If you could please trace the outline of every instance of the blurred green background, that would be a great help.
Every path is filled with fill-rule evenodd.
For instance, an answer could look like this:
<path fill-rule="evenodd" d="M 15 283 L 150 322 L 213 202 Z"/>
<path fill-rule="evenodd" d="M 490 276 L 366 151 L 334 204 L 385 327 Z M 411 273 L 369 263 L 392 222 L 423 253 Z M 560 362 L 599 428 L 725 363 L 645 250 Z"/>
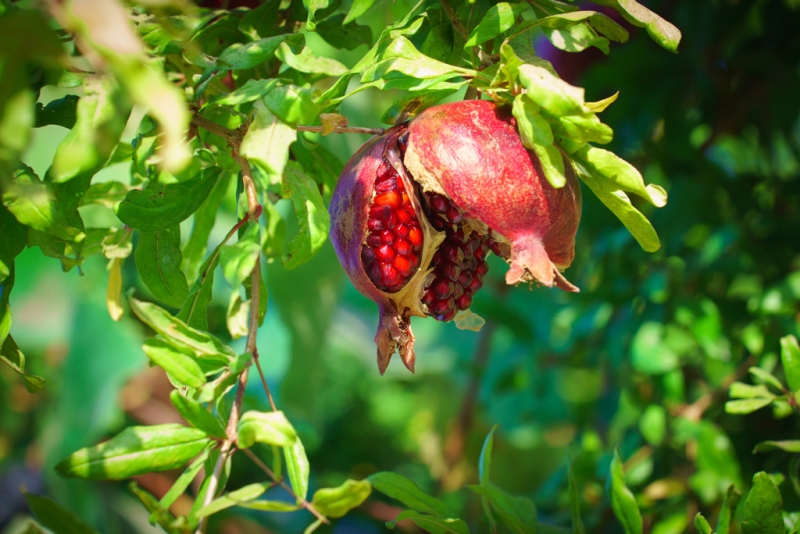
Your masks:
<path fill-rule="evenodd" d="M 670 194 L 666 208 L 637 205 L 653 222 L 663 243 L 657 254 L 644 253 L 613 215 L 586 188 L 575 262 L 566 274 L 582 293 L 503 286 L 504 266 L 495 260 L 473 309 L 489 321 L 481 333 L 456 331 L 455 325 L 414 319 L 418 360 L 415 376 L 394 361 L 383 378 L 377 373 L 373 341 L 378 311 L 348 283 L 329 244 L 313 261 L 291 272 L 274 263 L 265 267 L 270 309 L 258 337 L 263 366 L 278 403 L 298 429 L 310 457 L 312 490 L 387 469 L 412 477 L 425 491 L 442 493 L 474 525 L 486 530 L 478 498 L 458 489 L 477 480 L 477 457 L 485 434 L 497 424 L 492 477 L 500 487 L 535 499 L 542 522 L 568 525 L 565 461 L 571 455 L 590 532 L 620 532 L 603 488 L 613 448 L 619 446 L 649 533 L 684 533 L 697 510 L 711 515 L 730 482 L 743 489 L 756 471 L 798 470 L 789 453 L 750 454 L 756 441 L 797 438 L 798 416 L 778 419 L 766 409 L 745 417 L 724 414 L 728 386 L 752 365 L 776 369 L 779 336 L 800 333 L 800 2 L 793 0 L 655 0 L 646 4 L 683 30 L 679 55 L 668 54 L 635 28 L 628 44 L 613 46 L 609 57 L 595 51 L 567 55 L 540 38 L 535 47 L 569 82 L 585 86 L 588 100 L 600 100 L 620 90 L 620 97 L 603 115 L 616 134 L 610 149 L 637 165 L 648 181 L 664 186 Z M 79 272 L 62 273 L 58 263 L 29 248 L 17 260 L 13 332 L 33 372 L 48 379 L 45 391 L 30 395 L 16 375 L 0 365 L 0 533 L 15 533 L 27 513 L 18 486 L 49 494 L 104 532 L 152 532 L 145 511 L 122 483 L 95 483 L 57 478 L 51 467 L 68 453 L 118 432 L 126 425 L 181 421 L 167 399 L 171 387 L 162 372 L 149 368 L 140 347 L 146 331 L 128 312 L 118 324 L 110 320 L 105 304 L 105 261 L 93 257 Z M 232 509 L 212 518 L 211 532 L 299 532 L 310 522 L 307 513 L 265 515 Z M 399 510 L 376 496 L 332 527 L 335 532 L 381 532 Z M 400 94 L 368 90 L 344 102 L 340 111 L 352 125 L 378 127 L 378 118 Z M 25 161 L 42 175 L 66 129 L 50 126 L 38 129 Z M 227 340 L 224 317 L 230 289 L 218 275 L 210 315 L 210 331 Z M 409 2 L 380 3 L 363 20 L 377 31 L 410 7 Z M 321 139 L 344 163 L 367 137 L 349 134 Z M 236 456 L 230 489 L 260 480 L 260 474 Z M 141 476 L 139 483 L 155 494 L 164 493 L 177 473 Z M 789 483 L 780 485 L 791 522 L 800 519 L 800 501 Z M 88 226 L 108 224 L 111 209 L 92 207 L 82 212 Z M 124 284 L 147 298 L 130 257 L 124 265 Z M 218 243 L 235 218 L 232 200 L 211 237 Z M 266 397 L 255 382 L 247 391 L 246 406 L 266 408 Z M 125 164 L 104 170 L 96 180 L 127 176 Z M 321 56 L 335 51 L 311 34 L 307 41 Z M 335 56 L 351 67 L 367 48 Z M 44 90 L 42 102 L 63 95 Z M 278 205 L 291 221 L 291 206 Z"/>

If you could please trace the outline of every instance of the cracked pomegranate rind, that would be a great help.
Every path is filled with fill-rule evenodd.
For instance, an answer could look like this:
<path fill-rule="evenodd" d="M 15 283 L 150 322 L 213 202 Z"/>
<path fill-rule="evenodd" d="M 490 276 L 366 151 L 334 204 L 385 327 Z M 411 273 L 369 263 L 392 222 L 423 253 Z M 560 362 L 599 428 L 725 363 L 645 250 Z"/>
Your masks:
<path fill-rule="evenodd" d="M 510 262 L 506 283 L 535 282 L 572 291 L 579 290 L 559 272 L 570 265 L 574 256 L 574 239 L 580 217 L 581 196 L 574 170 L 565 155 L 567 182 L 563 188 L 554 190 L 546 180 L 535 155 L 522 146 L 511 112 L 486 101 L 466 101 L 429 108 L 409 124 L 398 125 L 365 144 L 346 164 L 331 200 L 331 239 L 341 263 L 357 289 L 379 305 L 379 323 L 376 337 L 378 366 L 382 375 L 395 351 L 413 373 L 416 359 L 410 321 L 411 316 L 429 316 L 444 322 L 454 320 L 460 329 L 479 330 L 484 321 L 469 310 L 473 297 L 482 286 L 488 267 L 486 259 L 491 252 Z"/>

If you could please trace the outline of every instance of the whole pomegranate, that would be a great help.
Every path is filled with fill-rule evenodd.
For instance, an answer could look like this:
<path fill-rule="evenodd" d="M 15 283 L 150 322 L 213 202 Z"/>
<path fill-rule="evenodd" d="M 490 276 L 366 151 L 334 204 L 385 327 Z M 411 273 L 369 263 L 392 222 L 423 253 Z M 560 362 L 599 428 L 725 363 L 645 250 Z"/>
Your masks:
<path fill-rule="evenodd" d="M 556 190 L 547 181 L 536 156 L 522 145 L 510 108 L 496 106 L 493 102 L 469 100 L 431 107 L 407 124 L 398 125 L 366 143 L 348 162 L 333 193 L 330 208 L 332 221 L 331 240 L 345 270 L 358 290 L 378 304 L 380 320 L 376 337 L 379 371 L 383 373 L 396 350 L 409 370 L 415 371 L 414 337 L 410 327 L 410 316 L 430 316 L 441 321 L 455 320 L 460 328 L 478 329 L 483 322 L 468 310 L 474 295 L 480 289 L 488 269 L 485 257 L 491 252 L 510 262 L 506 283 L 533 282 L 570 291 L 579 291 L 559 271 L 571 265 L 581 209 L 580 189 L 572 165 L 564 155 L 568 183 Z"/>

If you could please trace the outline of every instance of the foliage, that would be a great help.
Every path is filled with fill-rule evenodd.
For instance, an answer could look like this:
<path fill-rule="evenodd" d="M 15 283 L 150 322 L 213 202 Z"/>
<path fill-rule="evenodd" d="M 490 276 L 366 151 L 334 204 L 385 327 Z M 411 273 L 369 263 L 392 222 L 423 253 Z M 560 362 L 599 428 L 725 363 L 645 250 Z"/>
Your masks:
<path fill-rule="evenodd" d="M 9 532 L 143 532 L 142 519 L 168 532 L 217 531 L 226 525 L 252 532 L 342 529 L 418 528 L 431 532 L 654 532 L 778 533 L 800 528 L 796 396 L 800 388 L 800 263 L 796 248 L 800 214 L 800 95 L 798 5 L 790 0 L 746 3 L 653 2 L 652 10 L 633 0 L 566 2 L 311 0 L 130 2 L 81 0 L 34 2 L 0 0 L 0 342 L 0 490 L 0 503 L 25 502 L 35 519 L 7 525 L 0 506 L 0 527 Z M 345 285 L 326 240 L 330 225 L 326 207 L 345 158 L 377 128 L 347 125 L 400 122 L 441 101 L 478 96 L 511 106 L 523 143 L 537 155 L 552 186 L 564 185 L 563 150 L 588 188 L 574 272 L 583 293 L 573 296 L 503 287 L 499 261 L 474 306 L 488 321 L 479 337 L 428 321 L 419 325 L 420 376 L 374 376 L 365 301 Z M 3 487 L 27 457 L 26 491 Z M 128 485 L 81 481 L 133 479 Z M 54 260 L 66 274 L 51 277 Z"/>

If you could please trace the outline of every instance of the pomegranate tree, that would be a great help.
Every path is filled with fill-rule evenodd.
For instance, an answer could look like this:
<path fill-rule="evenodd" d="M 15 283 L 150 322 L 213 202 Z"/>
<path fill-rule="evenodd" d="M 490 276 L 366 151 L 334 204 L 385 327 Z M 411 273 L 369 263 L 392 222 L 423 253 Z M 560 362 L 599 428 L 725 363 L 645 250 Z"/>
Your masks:
<path fill-rule="evenodd" d="M 444 322 L 454 320 L 459 328 L 478 329 L 483 322 L 468 310 L 475 294 L 481 287 L 488 269 L 486 258 L 492 252 L 509 262 L 506 283 L 534 282 L 568 291 L 579 291 L 560 273 L 573 261 L 575 237 L 581 212 L 580 189 L 572 166 L 564 155 L 567 184 L 557 190 L 549 184 L 536 156 L 522 145 L 510 108 L 496 106 L 493 102 L 468 100 L 429 108 L 409 123 L 398 125 L 365 144 L 346 164 L 329 205 L 332 218 L 331 238 L 338 257 L 356 288 L 378 304 L 380 317 L 376 339 L 379 371 L 383 374 L 395 350 L 413 373 L 415 360 L 410 318 L 429 316 Z"/>

